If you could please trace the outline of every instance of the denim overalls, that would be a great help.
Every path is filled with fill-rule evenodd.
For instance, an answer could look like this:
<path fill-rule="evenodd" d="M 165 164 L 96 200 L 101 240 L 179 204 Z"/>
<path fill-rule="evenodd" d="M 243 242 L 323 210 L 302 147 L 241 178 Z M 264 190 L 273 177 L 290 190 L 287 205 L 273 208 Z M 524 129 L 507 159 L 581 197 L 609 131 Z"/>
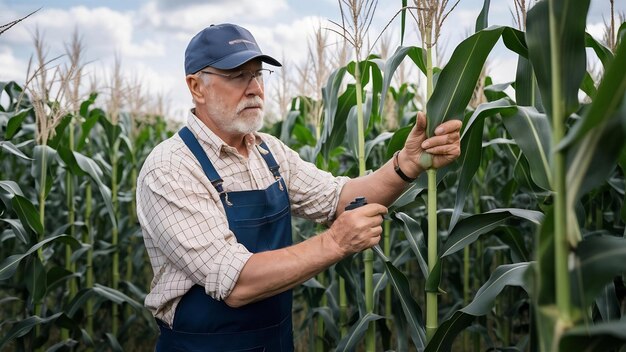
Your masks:
<path fill-rule="evenodd" d="M 159 322 L 160 334 L 156 350 L 160 352 L 179 351 L 226 352 L 293 351 L 292 312 L 292 290 L 287 291 L 266 299 L 237 308 L 231 308 L 222 301 L 218 301 L 205 294 L 204 286 L 194 285 L 183 297 L 177 307 L 172 329 Z M 178 133 L 199 162 L 204 172 L 219 194 L 227 216 L 229 226 L 240 243 L 253 253 L 282 248 L 292 244 L 290 205 L 286 185 L 278 172 L 279 167 L 264 142 L 260 146 L 268 153 L 260 153 L 277 181 L 264 190 L 239 191 L 226 193 L 222 187 L 222 180 L 193 134 L 188 128 L 184 127 Z"/>

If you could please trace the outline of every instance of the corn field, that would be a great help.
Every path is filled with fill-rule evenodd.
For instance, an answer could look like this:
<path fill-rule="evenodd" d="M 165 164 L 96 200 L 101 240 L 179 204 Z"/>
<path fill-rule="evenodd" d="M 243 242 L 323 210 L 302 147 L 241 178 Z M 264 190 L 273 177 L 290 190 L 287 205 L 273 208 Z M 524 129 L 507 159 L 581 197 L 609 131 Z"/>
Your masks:
<path fill-rule="evenodd" d="M 448 62 L 437 65 L 434 55 L 441 27 L 456 5 L 444 0 L 403 0 L 397 3 L 401 33 L 417 28 L 422 42 L 406 43 L 383 55 L 365 47 L 365 37 L 378 3 L 371 0 L 339 0 L 342 19 L 330 28 L 344 39 L 348 59 L 329 69 L 322 52 L 314 59 L 315 75 L 304 70 L 301 79 L 314 86 L 311 92 L 289 97 L 285 76 L 276 94 L 284 105 L 282 120 L 265 128 L 308 161 L 334 174 L 356 177 L 382 166 L 403 145 L 419 111 L 427 112 L 429 136 L 443 120 L 462 119 L 462 156 L 451 165 L 422 174 L 388 210 L 380 247 L 343 260 L 294 290 L 294 337 L 297 351 L 626 351 L 626 143 L 626 22 L 610 24 L 607 39 L 600 41 L 585 32 L 590 0 L 541 0 L 527 6 L 523 0 L 515 0 L 518 27 L 488 25 L 489 0 L 485 0 L 473 32 L 454 48 Z M 150 287 L 152 274 L 135 213 L 135 182 L 143 161 L 154 146 L 178 131 L 160 112 L 142 113 L 142 104 L 124 103 L 134 90 L 125 89 L 117 67 L 108 87 L 81 93 L 81 42 L 74 38 L 68 49 L 66 65 L 46 58 L 43 50 L 30 66 L 25 85 L 0 81 L 0 351 L 152 351 L 159 331 L 143 300 Z M 484 67 L 499 40 L 517 64 L 514 82 L 494 82 Z M 321 225 L 294 219 L 294 241 L 307 239 L 324 229 Z M 416 72 L 411 78 L 400 77 L 408 66 Z M 600 69 L 591 69 L 592 62 L 599 62 Z M 318 44 L 326 39 L 319 30 Z M 37 32 L 34 46 L 42 44 Z"/>

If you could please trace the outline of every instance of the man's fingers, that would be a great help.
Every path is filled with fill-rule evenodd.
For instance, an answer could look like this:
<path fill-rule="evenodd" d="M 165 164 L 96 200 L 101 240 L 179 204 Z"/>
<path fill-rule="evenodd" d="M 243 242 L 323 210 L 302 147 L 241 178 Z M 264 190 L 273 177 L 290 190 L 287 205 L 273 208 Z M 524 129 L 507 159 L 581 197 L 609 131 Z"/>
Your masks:
<path fill-rule="evenodd" d="M 426 115 L 422 112 L 418 112 L 417 115 L 416 119 L 416 123 L 413 129 L 414 132 L 418 135 L 422 133 L 426 130 L 426 123 L 427 125 Z"/>
<path fill-rule="evenodd" d="M 447 134 L 435 136 L 428 139 L 424 141 L 421 145 L 423 149 L 427 151 L 432 148 L 442 146 L 456 144 L 460 139 L 460 134 L 457 132 Z"/>
<path fill-rule="evenodd" d="M 460 131 L 460 130 L 462 126 L 462 121 L 458 120 L 450 120 L 445 122 L 438 126 L 435 130 L 435 135 L 443 135 L 455 132 Z"/>
<path fill-rule="evenodd" d="M 426 152 L 435 156 L 448 156 L 450 160 L 451 160 L 460 155 L 460 147 L 457 145 L 452 144 L 448 144 L 446 145 L 438 146 L 425 150 Z"/>
<path fill-rule="evenodd" d="M 383 215 L 387 214 L 388 211 L 386 207 L 382 205 L 374 203 L 370 203 L 363 206 L 359 208 L 356 208 L 364 212 L 362 213 L 367 216 L 374 216 Z"/>

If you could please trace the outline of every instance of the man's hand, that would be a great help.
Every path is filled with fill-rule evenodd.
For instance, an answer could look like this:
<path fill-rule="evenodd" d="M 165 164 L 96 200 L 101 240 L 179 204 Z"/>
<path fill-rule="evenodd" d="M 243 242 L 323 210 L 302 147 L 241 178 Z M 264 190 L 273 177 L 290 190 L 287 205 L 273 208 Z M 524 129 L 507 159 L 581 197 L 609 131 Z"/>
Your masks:
<path fill-rule="evenodd" d="M 387 214 L 387 208 L 379 204 L 367 204 L 355 209 L 341 213 L 333 223 L 330 228 L 324 235 L 331 239 L 338 249 L 342 257 L 370 248 L 379 243 L 382 232 L 383 215 Z"/>
<path fill-rule="evenodd" d="M 415 126 L 411 131 L 399 156 L 399 165 L 402 171 L 410 177 L 417 177 L 423 170 L 431 168 L 438 169 L 447 165 L 460 156 L 460 130 L 463 123 L 459 120 L 450 120 L 443 123 L 435 129 L 435 135 L 427 139 L 426 134 L 426 127 L 427 121 L 424 112 L 418 112 Z M 431 158 L 425 154 L 431 154 Z"/>

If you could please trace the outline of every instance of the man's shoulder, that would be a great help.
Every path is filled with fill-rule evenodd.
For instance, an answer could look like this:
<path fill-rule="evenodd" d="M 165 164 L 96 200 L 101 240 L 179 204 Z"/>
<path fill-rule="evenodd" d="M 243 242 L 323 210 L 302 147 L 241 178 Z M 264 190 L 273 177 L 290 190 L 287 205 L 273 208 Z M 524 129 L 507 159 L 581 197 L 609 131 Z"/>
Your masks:
<path fill-rule="evenodd" d="M 180 168 L 181 163 L 189 159 L 189 154 L 185 145 L 179 136 L 176 134 L 156 145 L 146 158 L 141 169 L 141 174 L 146 174 L 156 169 L 166 172 L 169 170 Z"/>

